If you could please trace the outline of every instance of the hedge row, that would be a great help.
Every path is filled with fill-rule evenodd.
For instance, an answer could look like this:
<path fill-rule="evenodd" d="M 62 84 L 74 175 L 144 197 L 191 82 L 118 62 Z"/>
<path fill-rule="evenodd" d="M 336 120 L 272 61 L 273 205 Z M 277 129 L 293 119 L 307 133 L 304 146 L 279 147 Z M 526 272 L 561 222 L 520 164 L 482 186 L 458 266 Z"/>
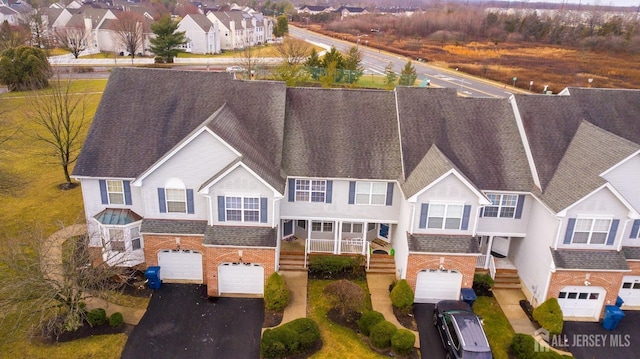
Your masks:
<path fill-rule="evenodd" d="M 375 311 L 369 311 L 364 313 L 358 322 L 358 326 L 361 333 L 369 337 L 372 347 L 379 349 L 386 349 L 390 347 L 396 355 L 405 356 L 411 353 L 414 347 L 415 339 L 415 334 L 409 330 L 405 329 L 399 329 L 392 323 L 385 320 L 383 314 Z"/>
<path fill-rule="evenodd" d="M 266 329 L 262 335 L 261 348 L 261 357 L 266 358 L 282 358 L 303 352 L 314 347 L 314 346 L 320 338 L 320 332 L 316 323 L 312 320 L 308 318 L 300 318 L 273 329 Z"/>

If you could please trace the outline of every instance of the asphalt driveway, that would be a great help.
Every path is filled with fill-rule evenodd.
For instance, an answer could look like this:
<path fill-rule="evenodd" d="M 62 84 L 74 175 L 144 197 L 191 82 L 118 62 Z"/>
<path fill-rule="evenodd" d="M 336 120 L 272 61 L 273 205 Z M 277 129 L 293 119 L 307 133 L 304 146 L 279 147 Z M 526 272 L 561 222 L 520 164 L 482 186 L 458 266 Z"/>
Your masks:
<path fill-rule="evenodd" d="M 246 298 L 208 298 L 206 294 L 206 286 L 189 284 L 163 284 L 162 288 L 154 292 L 146 312 L 129 337 L 121 356 L 123 359 L 152 358 L 260 358 L 260 349 L 261 328 L 264 318 L 264 305 L 262 299 Z"/>
<path fill-rule="evenodd" d="M 601 323 L 571 322 L 564 322 L 563 337 L 568 345 L 567 349 L 578 359 L 590 359 L 594 358 L 601 359 L 640 358 L 640 311 L 622 311 L 626 314 L 615 330 L 607 330 L 602 327 Z"/>
<path fill-rule="evenodd" d="M 434 304 L 414 303 L 414 313 L 418 328 L 420 342 L 421 358 L 438 359 L 447 357 L 443 346 L 438 332 L 433 323 L 433 319 Z"/>

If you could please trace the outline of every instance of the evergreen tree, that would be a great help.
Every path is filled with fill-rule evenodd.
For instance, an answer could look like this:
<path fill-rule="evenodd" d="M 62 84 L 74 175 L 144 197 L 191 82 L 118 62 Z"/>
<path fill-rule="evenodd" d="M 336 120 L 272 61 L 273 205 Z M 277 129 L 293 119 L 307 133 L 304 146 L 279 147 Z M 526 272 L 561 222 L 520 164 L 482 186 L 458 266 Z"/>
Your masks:
<path fill-rule="evenodd" d="M 393 66 L 392 62 L 388 62 L 390 63 L 385 67 L 385 72 L 384 70 L 385 76 L 385 83 L 387 88 L 391 89 L 393 88 L 398 77 L 396 73 L 393 70 Z"/>
<path fill-rule="evenodd" d="M 352 46 L 349 50 L 347 57 L 343 60 L 343 68 L 345 71 L 346 82 L 351 83 L 356 83 L 362 75 L 364 69 L 361 63 L 362 59 L 362 54 L 356 46 Z"/>
<path fill-rule="evenodd" d="M 185 35 L 185 32 L 180 32 L 176 31 L 178 27 L 178 23 L 174 22 L 169 16 L 165 16 L 151 25 L 151 29 L 156 36 L 155 38 L 150 39 L 151 45 L 151 51 L 163 59 L 164 62 L 169 63 L 173 63 L 173 58 L 179 53 L 185 51 L 179 47 L 188 41 Z"/>
<path fill-rule="evenodd" d="M 320 75 L 320 67 L 322 67 L 322 64 L 318 54 L 315 48 L 312 48 L 309 57 L 304 64 L 305 66 L 311 74 L 312 77 L 316 80 L 318 80 Z"/>
<path fill-rule="evenodd" d="M 279 37 L 283 37 L 289 33 L 288 26 L 288 19 L 287 15 L 281 15 L 276 18 L 276 23 L 273 29 L 273 35 L 278 38 Z"/>
<path fill-rule="evenodd" d="M 16 48 L 10 48 L 4 51 L 0 60 L 0 82 L 8 86 L 9 90 L 26 90 L 43 88 L 48 86 L 48 81 L 52 73 L 51 67 L 45 54 L 41 49 L 25 46 L 21 46 Z"/>
<path fill-rule="evenodd" d="M 408 86 L 413 86 L 417 78 L 417 73 L 415 67 L 413 66 L 411 61 L 409 60 L 404 67 L 401 73 L 401 75 L 399 81 L 399 85 Z"/>

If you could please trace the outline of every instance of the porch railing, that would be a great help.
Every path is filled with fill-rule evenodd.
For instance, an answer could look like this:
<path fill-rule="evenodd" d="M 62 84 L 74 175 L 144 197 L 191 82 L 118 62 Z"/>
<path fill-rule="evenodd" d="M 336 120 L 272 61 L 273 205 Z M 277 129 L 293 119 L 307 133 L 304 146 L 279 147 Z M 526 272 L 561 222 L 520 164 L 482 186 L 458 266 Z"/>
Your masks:
<path fill-rule="evenodd" d="M 335 241 L 332 239 L 308 239 L 307 253 L 313 252 L 317 252 L 334 253 L 334 247 Z"/>
<path fill-rule="evenodd" d="M 496 269 L 495 260 L 493 255 L 491 255 L 489 261 L 489 272 L 492 279 L 495 279 Z"/>
<path fill-rule="evenodd" d="M 486 255 L 481 255 L 477 257 L 476 268 L 482 268 L 484 269 L 486 261 Z"/>
<path fill-rule="evenodd" d="M 340 253 L 354 253 L 361 254 L 363 250 L 364 242 L 365 242 L 363 239 L 359 238 L 353 238 L 351 239 L 344 239 L 340 241 Z"/>

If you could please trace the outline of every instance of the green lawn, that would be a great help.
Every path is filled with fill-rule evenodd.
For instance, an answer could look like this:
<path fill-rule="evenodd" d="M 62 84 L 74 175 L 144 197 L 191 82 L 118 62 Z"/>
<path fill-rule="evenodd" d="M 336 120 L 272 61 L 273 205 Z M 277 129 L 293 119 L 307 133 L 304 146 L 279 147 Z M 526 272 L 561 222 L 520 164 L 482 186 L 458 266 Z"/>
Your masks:
<path fill-rule="evenodd" d="M 514 335 L 514 331 L 495 298 L 492 297 L 478 296 L 473 306 L 474 312 L 483 319 L 484 329 L 487 336 L 495 359 L 508 359 L 508 349 Z"/>
<path fill-rule="evenodd" d="M 331 306 L 323 292 L 324 287 L 333 281 L 330 280 L 310 280 L 308 286 L 308 317 L 312 319 L 319 325 L 323 342 L 322 350 L 310 358 L 319 359 L 325 358 L 330 359 L 339 358 L 344 359 L 377 358 L 387 358 L 387 357 L 373 352 L 363 340 L 352 330 L 341 326 L 330 321 L 326 315 Z M 365 289 L 368 299 L 369 294 L 366 281 L 355 282 Z M 371 308 L 370 301 L 367 308 Z"/>
<path fill-rule="evenodd" d="M 5 205 L 4 209 L 0 212 L 0 244 L 27 231 L 40 228 L 46 236 L 58 229 L 60 224 L 68 225 L 78 221 L 84 221 L 81 191 L 79 187 L 69 191 L 60 191 L 55 187 L 64 181 L 61 167 L 44 154 L 46 150 L 42 142 L 36 141 L 29 136 L 35 125 L 29 121 L 28 113 L 30 92 L 14 92 L 0 96 L 0 116 L 8 121 L 7 127 L 20 129 L 11 141 L 4 144 L 0 153 L 0 176 L 2 180 L 14 183 L 11 193 L 1 193 L 0 197 Z M 114 335 L 100 336 L 72 342 L 49 345 L 34 342 L 24 338 L 18 341 L 0 346 L 0 358 L 119 358 L 126 341 L 126 335 Z M 79 80 L 73 82 L 72 91 L 87 93 L 88 105 L 86 112 L 87 120 L 91 121 L 107 80 Z M 16 330 L 0 322 L 0 336 L 4 338 L 8 332 Z M 31 323 L 21 323 L 22 328 L 27 328 Z"/>

